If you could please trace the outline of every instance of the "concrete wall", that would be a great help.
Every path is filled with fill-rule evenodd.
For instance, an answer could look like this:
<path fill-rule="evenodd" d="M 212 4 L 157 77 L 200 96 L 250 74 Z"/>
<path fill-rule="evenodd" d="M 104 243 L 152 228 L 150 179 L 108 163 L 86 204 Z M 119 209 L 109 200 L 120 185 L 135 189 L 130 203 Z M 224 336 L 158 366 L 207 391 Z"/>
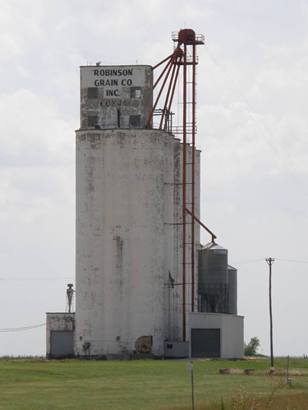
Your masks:
<path fill-rule="evenodd" d="M 223 315 L 223 329 L 222 358 L 239 358 L 243 357 L 244 341 L 244 316 L 232 315 Z"/>
<path fill-rule="evenodd" d="M 81 86 L 80 99 L 80 111 L 81 129 L 89 129 L 99 128 L 103 129 L 124 128 L 144 128 L 149 114 L 152 107 L 153 93 L 153 75 L 151 66 L 136 65 L 132 66 L 82 66 L 80 69 L 80 80 Z"/>
<path fill-rule="evenodd" d="M 181 303 L 182 299 L 181 286 L 169 287 L 169 272 L 177 284 L 182 280 L 181 263 L 181 201 L 181 143 L 172 136 L 159 130 L 127 130 L 81 131 L 76 132 L 77 141 L 76 178 L 77 211 L 76 236 L 76 355 L 121 355 L 134 352 L 137 339 L 144 336 L 151 336 L 153 341 L 152 354 L 163 356 L 165 339 L 181 340 L 181 328 L 182 318 Z M 191 303 L 187 289 L 187 304 Z"/>
<path fill-rule="evenodd" d="M 245 317 L 231 314 L 211 313 L 189 313 L 189 328 L 204 329 L 221 329 L 221 358 L 239 358 L 243 357 L 244 341 L 244 318 Z M 189 338 L 191 332 L 189 330 Z"/>
<path fill-rule="evenodd" d="M 189 355 L 189 343 L 187 342 L 172 342 L 169 341 L 165 342 L 165 352 L 164 357 L 167 358 L 187 358 Z"/>
<path fill-rule="evenodd" d="M 74 332 L 75 326 L 75 313 L 65 313 L 63 312 L 51 313 L 47 312 L 46 315 L 46 353 L 48 358 L 51 352 L 51 343 L 50 345 L 51 337 L 51 332 L 56 331 L 65 331 Z"/>

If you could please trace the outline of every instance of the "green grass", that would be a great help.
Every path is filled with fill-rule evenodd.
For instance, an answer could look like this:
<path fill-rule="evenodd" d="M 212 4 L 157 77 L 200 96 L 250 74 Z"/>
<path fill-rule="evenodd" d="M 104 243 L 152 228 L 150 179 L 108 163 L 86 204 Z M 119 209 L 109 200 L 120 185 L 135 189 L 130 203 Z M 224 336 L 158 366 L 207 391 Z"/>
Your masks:
<path fill-rule="evenodd" d="M 181 360 L 94 361 L 68 360 L 58 361 L 2 359 L 0 363 L 0 409 L 14 409 L 48 410 L 55 409 L 94 410 L 98 409 L 111 410 L 132 410 L 189 409 L 191 401 L 190 373 L 186 369 L 187 361 Z M 277 408 L 282 409 L 289 397 L 305 400 L 306 405 L 303 409 L 308 408 L 308 359 L 290 359 L 290 367 L 292 382 L 292 387 L 285 386 L 283 372 L 285 360 L 276 360 L 276 367 L 281 369 L 279 376 L 268 376 L 269 361 L 265 359 L 247 361 L 201 360 L 194 362 L 196 410 L 213 408 L 222 409 L 222 405 L 214 406 L 223 399 L 226 409 L 245 409 L 244 404 L 237 408 L 236 401 L 245 403 L 254 398 L 264 397 L 268 404 L 269 398 L 284 398 Z M 219 368 L 232 368 L 237 369 L 233 375 L 219 375 Z M 241 371 L 246 368 L 255 369 L 255 374 L 250 376 L 243 375 Z"/>

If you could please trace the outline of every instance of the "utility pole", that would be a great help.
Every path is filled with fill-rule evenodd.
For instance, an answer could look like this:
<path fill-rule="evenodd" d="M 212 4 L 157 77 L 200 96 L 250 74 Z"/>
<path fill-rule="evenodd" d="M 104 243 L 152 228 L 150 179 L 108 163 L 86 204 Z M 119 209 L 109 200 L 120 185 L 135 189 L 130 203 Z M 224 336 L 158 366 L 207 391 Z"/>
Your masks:
<path fill-rule="evenodd" d="M 271 368 L 275 367 L 274 366 L 273 344 L 273 329 L 272 310 L 272 265 L 275 260 L 275 259 L 270 257 L 265 259 L 269 267 L 269 304 L 270 324 L 270 346 L 271 364 Z"/>

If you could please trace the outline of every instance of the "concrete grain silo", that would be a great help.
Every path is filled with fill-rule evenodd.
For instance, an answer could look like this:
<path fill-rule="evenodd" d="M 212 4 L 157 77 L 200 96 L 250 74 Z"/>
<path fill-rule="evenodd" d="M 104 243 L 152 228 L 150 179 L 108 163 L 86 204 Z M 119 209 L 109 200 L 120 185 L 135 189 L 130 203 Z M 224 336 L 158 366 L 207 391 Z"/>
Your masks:
<path fill-rule="evenodd" d="M 148 356 L 146 357 L 242 357 L 243 318 L 235 315 L 224 315 L 229 308 L 236 314 L 236 274 L 228 268 L 227 250 L 218 246 L 214 241 L 216 237 L 200 220 L 200 152 L 196 147 L 196 46 L 204 43 L 204 38 L 188 28 L 173 34 L 175 45 L 172 54 L 154 66 L 144 65 L 127 65 L 103 66 L 99 63 L 80 67 L 80 128 L 76 132 L 76 291 L 69 287 L 71 299 L 75 292 L 76 311 L 60 312 L 47 313 L 47 357 L 102 357 L 107 358 Z M 205 248 L 200 249 L 200 225 L 212 236 L 212 242 Z M 173 123 L 172 101 L 176 89 L 181 100 L 177 113 L 178 124 Z M 232 283 L 232 298 L 229 297 L 229 277 Z M 209 345 L 210 340 L 215 341 L 214 347 Z"/>
<path fill-rule="evenodd" d="M 81 66 L 81 128 L 76 133 L 76 310 L 75 353 L 80 356 L 87 355 L 94 356 L 131 354 L 136 351 L 162 356 L 164 352 L 164 342 L 171 333 L 174 340 L 180 339 L 179 303 L 175 302 L 177 290 L 173 290 L 171 302 L 168 288 L 169 273 L 178 282 L 179 269 L 178 250 L 180 238 L 176 237 L 178 228 L 173 222 L 179 220 L 181 203 L 179 184 L 181 176 L 181 143 L 172 135 L 161 130 L 145 129 L 145 120 L 152 106 L 152 68 L 148 66 Z"/>

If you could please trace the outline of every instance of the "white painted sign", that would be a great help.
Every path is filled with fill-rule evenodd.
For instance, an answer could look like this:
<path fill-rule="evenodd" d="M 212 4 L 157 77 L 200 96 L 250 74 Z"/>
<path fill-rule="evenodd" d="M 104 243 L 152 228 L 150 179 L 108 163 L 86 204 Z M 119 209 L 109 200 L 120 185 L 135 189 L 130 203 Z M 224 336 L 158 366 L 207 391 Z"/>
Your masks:
<path fill-rule="evenodd" d="M 103 98 L 127 98 L 128 97 L 129 88 L 134 87 L 139 87 L 143 88 L 146 87 L 146 70 L 149 70 L 149 66 L 83 66 L 81 69 L 81 88 L 103 88 Z"/>

